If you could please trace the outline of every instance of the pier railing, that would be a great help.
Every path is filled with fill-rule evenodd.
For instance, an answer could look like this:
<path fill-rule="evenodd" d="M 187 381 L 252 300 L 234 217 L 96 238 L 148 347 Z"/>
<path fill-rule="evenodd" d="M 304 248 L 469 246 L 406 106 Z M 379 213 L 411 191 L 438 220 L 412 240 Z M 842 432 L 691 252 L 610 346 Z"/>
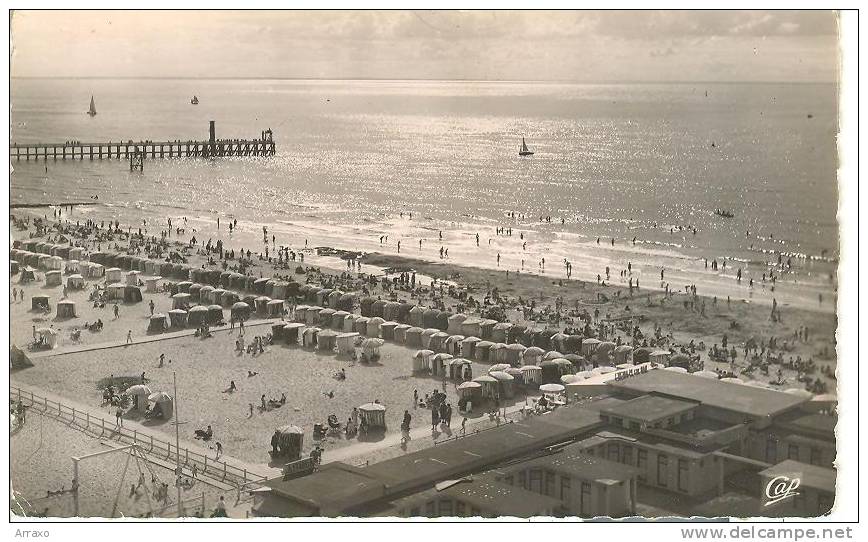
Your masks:
<path fill-rule="evenodd" d="M 172 442 L 141 433 L 136 429 L 120 428 L 116 423 L 41 396 L 29 391 L 10 385 L 10 399 L 21 402 L 28 410 L 57 419 L 97 437 L 107 437 L 121 444 L 136 444 L 142 452 L 172 463 L 178 462 L 189 471 L 195 470 L 198 476 L 204 476 L 230 485 L 236 488 L 247 487 L 265 481 L 267 477 L 252 473 L 245 468 L 236 467 L 227 461 L 211 458 L 200 452 L 183 447 L 176 447 Z"/>
<path fill-rule="evenodd" d="M 194 141 L 179 141 L 75 142 L 53 143 L 11 143 L 10 148 L 10 158 L 17 160 L 52 160 L 117 159 L 128 159 L 139 152 L 145 158 L 183 158 L 236 157 L 252 156 L 256 157 L 273 156 L 277 150 L 273 138 L 265 139 L 229 139 Z"/>

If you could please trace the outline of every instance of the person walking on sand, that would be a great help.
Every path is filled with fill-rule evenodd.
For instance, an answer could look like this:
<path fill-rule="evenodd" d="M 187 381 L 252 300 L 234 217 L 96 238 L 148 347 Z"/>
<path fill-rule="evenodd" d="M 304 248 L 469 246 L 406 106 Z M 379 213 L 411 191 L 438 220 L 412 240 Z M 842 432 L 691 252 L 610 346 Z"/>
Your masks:
<path fill-rule="evenodd" d="M 222 444 L 220 442 L 216 442 L 215 445 L 216 450 L 215 455 L 215 460 L 218 460 L 222 454 L 223 450 L 222 448 Z"/>
<path fill-rule="evenodd" d="M 153 300 L 150 300 L 149 303 L 150 316 L 152 316 L 154 315 L 155 305 Z"/>
<path fill-rule="evenodd" d="M 132 339 L 132 331 L 130 330 L 129 329 L 127 335 L 126 340 L 126 344 L 130 344 L 133 342 Z"/>
<path fill-rule="evenodd" d="M 113 313 L 115 321 L 116 320 L 119 318 L 119 307 L 116 303 L 113 308 Z"/>
<path fill-rule="evenodd" d="M 440 422 L 440 418 L 438 409 L 436 407 L 431 409 L 431 416 L 432 432 L 435 431 Z"/>
<path fill-rule="evenodd" d="M 122 417 L 123 415 L 123 411 L 121 407 L 119 406 L 116 410 L 115 415 L 116 413 L 116 424 L 118 428 L 122 428 L 123 427 L 122 423 L 123 419 Z"/>

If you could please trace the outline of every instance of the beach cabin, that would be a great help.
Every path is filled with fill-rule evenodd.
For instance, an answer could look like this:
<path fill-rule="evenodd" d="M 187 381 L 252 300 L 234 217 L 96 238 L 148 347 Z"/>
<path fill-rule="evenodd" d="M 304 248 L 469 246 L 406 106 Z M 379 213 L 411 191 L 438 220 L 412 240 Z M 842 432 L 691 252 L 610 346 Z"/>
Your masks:
<path fill-rule="evenodd" d="M 508 344 L 513 343 L 520 343 L 526 346 L 531 346 L 535 345 L 536 330 L 520 324 L 514 324 L 506 331 L 506 338 L 505 342 Z"/>
<path fill-rule="evenodd" d="M 186 327 L 188 319 L 188 311 L 181 309 L 177 308 L 169 311 L 168 313 L 170 324 L 172 328 L 182 328 Z"/>
<path fill-rule="evenodd" d="M 272 298 L 265 296 L 260 296 L 255 298 L 254 303 L 257 315 L 263 318 L 267 313 L 267 306 L 268 302 L 272 301 Z"/>
<path fill-rule="evenodd" d="M 463 339 L 460 344 L 460 356 L 467 359 L 475 359 L 475 351 L 476 345 L 482 340 L 478 337 L 474 336 L 468 336 Z"/>
<path fill-rule="evenodd" d="M 344 317 L 343 326 L 343 332 L 355 332 L 355 322 L 356 318 L 360 318 L 361 317 L 354 314 L 349 313 Z"/>
<path fill-rule="evenodd" d="M 85 255 L 84 249 L 80 247 L 71 247 L 69 251 L 69 256 L 68 254 L 69 259 L 79 260 L 83 260 Z"/>
<path fill-rule="evenodd" d="M 439 330 L 438 325 L 438 319 L 440 312 L 438 309 L 429 308 L 424 310 L 423 315 L 423 323 L 424 327 L 429 329 L 433 328 Z"/>
<path fill-rule="evenodd" d="M 309 327 L 303 330 L 302 337 L 302 346 L 310 348 L 316 348 L 317 336 L 321 330 L 320 328 L 316 327 Z"/>
<path fill-rule="evenodd" d="M 201 291 L 203 286 L 197 283 L 195 283 L 190 286 L 188 293 L 190 294 L 192 301 L 197 302 L 200 300 Z"/>
<path fill-rule="evenodd" d="M 318 333 L 316 338 L 317 344 L 317 350 L 331 352 L 335 350 L 338 333 L 330 329 L 324 329 Z"/>
<path fill-rule="evenodd" d="M 188 325 L 199 328 L 198 327 L 208 322 L 208 307 L 201 305 L 196 305 L 187 311 L 187 319 Z"/>
<path fill-rule="evenodd" d="M 503 362 L 515 367 L 522 365 L 524 351 L 527 350 L 525 346 L 519 343 L 514 343 L 512 344 L 508 344 L 505 348 L 505 357 Z"/>
<path fill-rule="evenodd" d="M 482 319 L 474 317 L 468 317 L 462 321 L 460 333 L 466 337 L 481 337 L 482 331 L 481 325 L 483 321 Z"/>
<path fill-rule="evenodd" d="M 474 359 L 480 362 L 487 363 L 491 355 L 490 350 L 495 344 L 489 341 L 483 340 L 475 344 L 474 351 Z"/>
<path fill-rule="evenodd" d="M 130 286 L 139 286 L 139 279 L 140 271 L 129 271 L 125 277 L 125 283 Z M 189 284 L 191 283 L 186 283 Z"/>
<path fill-rule="evenodd" d="M 57 347 L 59 342 L 59 338 L 58 331 L 50 327 L 48 328 L 37 328 L 35 332 L 36 336 L 35 340 L 38 345 L 44 348 L 53 349 Z"/>
<path fill-rule="evenodd" d="M 582 340 L 581 350 L 581 354 L 590 360 L 597 347 L 601 344 L 600 340 L 592 338 Z"/>
<path fill-rule="evenodd" d="M 438 353 L 431 356 L 431 374 L 434 376 L 444 378 L 449 374 L 449 363 L 453 357 L 452 355 L 445 353 Z"/>
<path fill-rule="evenodd" d="M 380 337 L 380 326 L 384 323 L 384 319 L 378 316 L 374 316 L 369 319 L 366 326 L 366 330 L 365 334 L 369 337 Z"/>
<path fill-rule="evenodd" d="M 490 375 L 482 375 L 472 379 L 472 381 L 481 385 L 481 397 L 484 399 L 495 399 L 499 391 L 498 380 Z"/>
<path fill-rule="evenodd" d="M 348 312 L 352 312 L 354 308 L 356 298 L 355 294 L 347 293 L 340 296 L 339 303 L 335 308 Z"/>
<path fill-rule="evenodd" d="M 380 337 L 386 340 L 394 340 L 394 330 L 399 324 L 394 321 L 386 321 L 380 324 Z"/>
<path fill-rule="evenodd" d="M 537 387 L 542 384 L 542 370 L 539 366 L 533 365 L 525 365 L 517 369 L 521 372 L 521 382 L 526 387 Z"/>
<path fill-rule="evenodd" d="M 327 301 L 328 307 L 333 308 L 336 310 L 340 310 L 340 299 L 345 293 L 339 290 L 333 290 L 328 296 Z"/>
<path fill-rule="evenodd" d="M 112 283 L 107 285 L 105 289 L 107 299 L 116 301 L 121 300 L 122 302 L 124 295 L 124 290 L 125 286 L 121 283 Z"/>
<path fill-rule="evenodd" d="M 383 312 L 383 316 L 384 320 L 391 321 L 397 321 L 400 316 L 401 304 L 397 302 L 388 302 L 385 306 Z"/>
<path fill-rule="evenodd" d="M 265 291 L 267 283 L 268 283 L 269 279 L 264 277 L 255 280 L 253 285 L 253 289 L 256 294 L 262 295 L 266 295 Z"/>
<path fill-rule="evenodd" d="M 615 364 L 631 363 L 632 359 L 633 348 L 627 345 L 620 345 L 615 348 L 613 352 L 613 360 Z"/>
<path fill-rule="evenodd" d="M 668 365 L 668 360 L 671 354 L 671 351 L 665 350 L 660 349 L 653 351 L 649 355 L 649 361 L 658 364 L 664 365 L 664 366 Z"/>
<path fill-rule="evenodd" d="M 138 384 L 129 387 L 122 393 L 132 399 L 132 410 L 135 412 L 143 413 L 147 411 L 148 405 L 148 397 L 153 393 L 149 387 L 143 384 Z"/>
<path fill-rule="evenodd" d="M 57 314 L 57 318 L 72 318 L 76 317 L 76 307 L 74 302 L 69 300 L 62 300 L 57 303 L 56 308 Z"/>
<path fill-rule="evenodd" d="M 224 323 L 224 317 L 223 308 L 219 305 L 213 304 L 208 306 L 208 321 L 210 325 L 218 325 Z"/>
<path fill-rule="evenodd" d="M 538 365 L 541 370 L 541 384 L 559 383 L 561 375 L 560 368 L 554 360 L 544 360 Z"/>
<path fill-rule="evenodd" d="M 424 317 L 425 309 L 419 306 L 413 306 L 409 312 L 409 324 L 413 327 L 422 327 L 424 324 Z"/>
<path fill-rule="evenodd" d="M 157 313 L 149 317 L 148 332 L 163 332 L 168 327 L 166 315 L 161 313 Z"/>
<path fill-rule="evenodd" d="M 145 279 L 145 291 L 148 293 L 155 293 L 159 292 L 162 288 L 162 276 L 155 276 L 153 277 L 149 277 Z M 201 290 L 200 293 L 201 296 Z"/>
<path fill-rule="evenodd" d="M 356 317 L 354 320 L 354 331 L 355 331 L 363 335 L 367 333 L 367 325 L 370 318 L 361 316 L 363 317 Z"/>
<path fill-rule="evenodd" d="M 192 282 L 188 281 L 177 282 L 178 293 L 189 293 L 190 288 L 193 284 Z"/>
<path fill-rule="evenodd" d="M 536 365 L 541 362 L 545 353 L 543 349 L 539 347 L 535 346 L 530 347 L 526 348 L 522 355 L 522 365 Z"/>
<path fill-rule="evenodd" d="M 10 260 L 10 275 L 13 275 L 18 273 L 19 269 L 19 264 L 18 262 L 14 260 Z"/>
<path fill-rule="evenodd" d="M 380 349 L 385 342 L 383 339 L 377 338 L 368 338 L 361 341 L 361 357 L 360 361 L 365 362 L 377 361 L 380 357 Z"/>
<path fill-rule="evenodd" d="M 374 299 L 370 297 L 365 297 L 359 300 L 360 308 L 360 314 L 365 317 L 371 317 L 371 308 L 374 302 Z"/>
<path fill-rule="evenodd" d="M 64 268 L 64 272 L 68 274 L 80 273 L 80 264 L 79 260 L 70 260 L 65 263 Z"/>
<path fill-rule="evenodd" d="M 112 267 L 105 270 L 105 280 L 107 284 L 120 283 L 122 279 L 122 270 L 116 267 Z"/>
<path fill-rule="evenodd" d="M 512 323 L 504 322 L 495 324 L 492 330 L 491 337 L 492 342 L 499 343 L 503 343 L 507 340 L 508 332 L 512 327 Z"/>
<path fill-rule="evenodd" d="M 319 322 L 319 313 L 323 307 L 319 306 L 308 306 L 305 312 L 305 323 L 309 326 L 316 326 Z"/>
<path fill-rule="evenodd" d="M 328 306 L 329 301 L 329 297 L 333 290 L 329 288 L 320 288 L 316 290 L 315 297 L 316 304 L 323 306 Z"/>
<path fill-rule="evenodd" d="M 58 270 L 53 270 L 45 273 L 45 285 L 49 287 L 60 286 L 62 283 L 62 273 Z"/>
<path fill-rule="evenodd" d="M 82 290 L 85 286 L 85 282 L 83 277 L 79 274 L 74 274 L 67 277 L 67 288 L 70 290 Z"/>
<path fill-rule="evenodd" d="M 48 263 L 48 269 L 53 270 L 59 271 L 63 269 L 63 265 L 64 259 L 59 256 L 50 256 Z"/>
<path fill-rule="evenodd" d="M 287 283 L 282 281 L 278 281 L 272 286 L 271 297 L 283 300 L 287 295 Z"/>
<path fill-rule="evenodd" d="M 344 327 L 344 320 L 349 314 L 348 312 L 340 310 L 336 310 L 332 315 L 331 320 L 331 327 L 337 331 L 343 331 Z"/>
<path fill-rule="evenodd" d="M 186 293 L 177 293 L 172 296 L 172 309 L 182 309 L 186 310 L 190 306 L 191 302 L 191 298 L 190 294 Z"/>
<path fill-rule="evenodd" d="M 450 335 L 446 338 L 444 346 L 444 351 L 455 356 L 461 356 L 461 344 L 465 337 L 466 336 L 458 334 L 460 335 Z"/>
<path fill-rule="evenodd" d="M 487 375 L 494 378 L 497 380 L 498 392 L 498 397 L 510 399 L 514 397 L 514 377 L 511 375 L 503 371 L 493 371 Z"/>
<path fill-rule="evenodd" d="M 276 439 L 276 443 L 272 445 L 272 457 L 276 459 L 280 458 L 281 461 L 295 461 L 300 459 L 303 446 L 303 430 L 297 426 L 293 425 L 285 425 L 276 429 L 275 433 Z M 275 446 L 277 450 L 276 455 L 274 451 Z"/>
<path fill-rule="evenodd" d="M 414 348 L 422 348 L 422 334 L 424 330 L 418 327 L 412 327 L 406 330 L 404 343 L 407 347 Z"/>
<path fill-rule="evenodd" d="M 393 333 L 393 340 L 398 344 L 405 344 L 406 338 L 406 331 L 412 327 L 410 325 L 401 323 L 395 326 Z"/>
<path fill-rule="evenodd" d="M 384 313 L 387 302 L 384 300 L 378 299 L 372 303 L 371 308 L 371 317 L 383 318 Z"/>
<path fill-rule="evenodd" d="M 412 371 L 415 373 L 426 373 L 430 374 L 431 370 L 431 364 L 434 354 L 431 350 L 423 349 L 415 352 L 412 359 Z"/>
<path fill-rule="evenodd" d="M 239 302 L 239 297 L 236 292 L 226 290 L 221 295 L 221 299 L 219 303 L 224 307 L 231 308 L 235 303 Z"/>
<path fill-rule="evenodd" d="M 251 307 L 246 303 L 238 301 L 233 304 L 230 310 L 231 319 L 237 322 L 246 320 L 250 317 L 251 313 Z"/>
<path fill-rule="evenodd" d="M 449 361 L 449 378 L 453 380 L 462 381 L 466 381 L 472 379 L 472 362 L 466 359 L 460 358 L 454 358 Z"/>
<path fill-rule="evenodd" d="M 295 322 L 284 325 L 282 334 L 284 340 L 287 345 L 298 345 L 306 324 Z"/>
<path fill-rule="evenodd" d="M 332 319 L 336 309 L 329 308 L 327 307 L 322 309 L 318 313 L 318 325 L 324 328 L 331 328 L 332 324 Z"/>
<path fill-rule="evenodd" d="M 284 311 L 284 301 L 281 299 L 273 299 L 267 303 L 266 308 L 266 315 L 271 318 L 278 318 L 282 316 Z"/>
<path fill-rule="evenodd" d="M 349 333 L 341 333 L 337 335 L 336 340 L 337 354 L 350 356 L 354 355 L 355 351 L 356 342 L 361 340 L 361 336 L 355 332 Z"/>

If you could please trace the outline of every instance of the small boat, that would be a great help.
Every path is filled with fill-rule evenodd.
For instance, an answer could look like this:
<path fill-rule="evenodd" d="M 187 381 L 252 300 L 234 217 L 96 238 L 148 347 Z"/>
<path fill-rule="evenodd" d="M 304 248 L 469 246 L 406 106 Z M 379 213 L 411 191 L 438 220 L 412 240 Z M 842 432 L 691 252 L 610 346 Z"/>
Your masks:
<path fill-rule="evenodd" d="M 720 210 L 722 209 L 716 209 L 715 212 L 716 215 L 721 217 L 728 218 L 733 218 L 734 214 L 730 211 Z"/>
<path fill-rule="evenodd" d="M 191 104 L 194 105 L 198 105 L 199 101 L 197 96 L 194 95 L 191 100 Z"/>
<path fill-rule="evenodd" d="M 519 156 L 530 156 L 534 154 L 534 152 L 530 151 L 527 146 L 525 140 L 524 136 L 522 139 L 522 144 L 519 152 Z"/>
<path fill-rule="evenodd" d="M 87 114 L 92 117 L 97 115 L 97 112 L 95 106 L 94 98 L 92 95 L 90 102 L 89 110 L 88 110 Z"/>

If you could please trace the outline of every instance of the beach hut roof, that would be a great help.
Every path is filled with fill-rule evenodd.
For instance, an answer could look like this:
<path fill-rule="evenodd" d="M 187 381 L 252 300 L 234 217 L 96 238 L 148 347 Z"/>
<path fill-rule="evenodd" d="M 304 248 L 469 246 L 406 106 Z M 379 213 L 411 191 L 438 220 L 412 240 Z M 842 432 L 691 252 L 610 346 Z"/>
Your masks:
<path fill-rule="evenodd" d="M 189 313 L 194 313 L 207 312 L 208 310 L 209 309 L 205 306 L 201 305 L 197 305 L 191 308 L 190 307 Z"/>
<path fill-rule="evenodd" d="M 171 314 L 187 314 L 187 311 L 186 311 L 182 309 L 173 309 L 168 311 L 170 315 Z"/>
<path fill-rule="evenodd" d="M 565 358 L 556 358 L 552 360 L 550 360 L 559 365 L 568 366 L 572 367 L 572 362 L 569 360 Z"/>
<path fill-rule="evenodd" d="M 558 393 L 562 392 L 566 389 L 563 385 L 554 383 L 550 383 L 548 384 L 544 384 L 539 387 L 539 390 L 545 393 Z"/>
<path fill-rule="evenodd" d="M 318 333 L 320 337 L 337 337 L 338 335 L 339 334 L 335 331 L 330 329 L 325 329 Z"/>
<path fill-rule="evenodd" d="M 489 373 L 489 376 L 499 381 L 507 382 L 515 380 L 513 376 L 503 371 L 495 371 Z"/>
<path fill-rule="evenodd" d="M 287 330 L 297 329 L 305 327 L 305 324 L 301 323 L 289 323 L 282 327 Z"/>
<path fill-rule="evenodd" d="M 631 347 L 627 345 L 619 345 L 621 346 L 617 346 L 614 350 L 614 352 L 619 353 L 628 352 L 632 350 L 632 347 Z"/>
<path fill-rule="evenodd" d="M 213 305 L 209 305 L 208 308 L 209 311 L 214 310 L 218 310 L 222 311 L 223 310 L 221 306 L 216 304 L 211 304 Z"/>
<path fill-rule="evenodd" d="M 382 411 L 386 410 L 385 406 L 379 403 L 371 402 L 373 403 L 367 403 L 358 407 L 359 410 L 365 412 Z"/>
<path fill-rule="evenodd" d="M 669 355 L 672 353 L 671 352 L 667 350 L 657 349 L 659 350 L 655 350 L 650 353 L 651 356 L 660 356 Z"/>
<path fill-rule="evenodd" d="M 546 352 L 541 348 L 536 346 L 532 346 L 525 349 L 525 355 L 531 356 L 534 355 L 542 355 Z"/>
<path fill-rule="evenodd" d="M 564 355 L 563 358 L 568 360 L 573 363 L 581 363 L 585 361 L 584 357 L 578 354 L 573 353 L 569 353 Z"/>
<path fill-rule="evenodd" d="M 449 365 L 468 365 L 472 364 L 472 362 L 466 359 L 462 358 L 454 358 L 449 360 Z"/>
<path fill-rule="evenodd" d="M 303 435 L 303 430 L 299 427 L 295 425 L 289 424 L 290 425 L 285 425 L 277 428 L 276 431 L 282 434 L 294 434 Z"/>
<path fill-rule="evenodd" d="M 55 336 L 58 334 L 56 330 L 52 328 L 46 328 L 42 327 L 44 328 L 39 328 L 36 330 L 37 334 L 41 335 L 50 336 Z"/>
<path fill-rule="evenodd" d="M 469 344 L 472 343 L 480 343 L 482 340 L 478 337 L 472 336 L 468 336 L 470 337 L 466 337 L 460 342 Z"/>
<path fill-rule="evenodd" d="M 524 365 L 526 366 L 519 367 L 518 370 L 519 371 L 523 373 L 530 372 L 540 371 L 541 369 L 540 367 L 533 365 Z"/>
<path fill-rule="evenodd" d="M 232 307 L 233 310 L 239 310 L 250 309 L 250 306 L 246 303 L 240 301 L 233 304 Z"/>
<path fill-rule="evenodd" d="M 69 275 L 68 278 L 73 279 L 83 279 L 82 275 L 78 274 L 71 274 L 73 275 Z"/>
<path fill-rule="evenodd" d="M 260 296 L 255 298 L 255 301 L 260 302 L 267 302 L 272 300 L 270 297 L 266 296 Z"/>
<path fill-rule="evenodd" d="M 552 360 L 543 360 L 539 365 L 540 368 L 547 367 L 556 367 L 559 365 Z"/>
<path fill-rule="evenodd" d="M 563 375 L 560 379 L 562 384 L 568 384 L 574 382 L 583 380 L 582 378 L 572 374 L 568 374 L 567 375 Z"/>
<path fill-rule="evenodd" d="M 482 387 L 483 386 L 479 383 L 474 381 L 466 381 L 468 382 L 464 382 L 457 387 L 457 389 L 461 390 L 468 389 L 477 389 Z"/>
<path fill-rule="evenodd" d="M 597 339 L 593 338 L 583 339 L 583 344 L 587 344 L 594 345 L 601 344 L 601 341 Z"/>
<path fill-rule="evenodd" d="M 473 382 L 484 383 L 484 382 L 489 383 L 493 383 L 497 382 L 497 379 L 489 375 L 482 375 L 472 379 Z"/>
<path fill-rule="evenodd" d="M 673 366 L 671 367 L 665 367 L 664 370 L 665 370 L 673 372 L 685 373 L 689 372 L 685 368 L 677 366 Z"/>
<path fill-rule="evenodd" d="M 283 300 L 277 299 L 272 299 L 274 300 L 270 300 L 265 304 L 274 306 L 275 305 L 283 305 Z"/>
<path fill-rule="evenodd" d="M 179 293 L 172 295 L 172 298 L 175 299 L 185 299 L 190 297 L 190 294 L 188 293 Z"/>
<path fill-rule="evenodd" d="M 488 348 L 493 347 L 494 343 L 490 341 L 483 340 L 476 343 L 476 347 L 479 348 Z"/>
<path fill-rule="evenodd" d="M 450 354 L 446 353 L 438 353 L 434 355 L 432 359 L 436 361 L 445 360 L 449 360 L 453 359 L 454 356 Z"/>
<path fill-rule="evenodd" d="M 526 350 L 525 346 L 519 343 L 513 343 L 508 345 L 507 344 L 506 348 L 513 351 L 517 351 L 522 352 Z"/>
<path fill-rule="evenodd" d="M 510 365 L 505 363 L 498 363 L 500 364 L 495 364 L 490 367 L 489 369 L 489 373 L 498 371 L 502 371 L 505 369 L 510 367 Z"/>
<path fill-rule="evenodd" d="M 414 358 L 427 357 L 432 355 L 435 353 L 431 350 L 425 349 L 420 349 L 422 350 L 418 350 L 414 355 Z"/>
<path fill-rule="evenodd" d="M 546 360 L 551 360 L 559 358 L 563 358 L 565 356 L 561 353 L 556 351 L 550 351 L 545 354 L 543 359 Z"/>

